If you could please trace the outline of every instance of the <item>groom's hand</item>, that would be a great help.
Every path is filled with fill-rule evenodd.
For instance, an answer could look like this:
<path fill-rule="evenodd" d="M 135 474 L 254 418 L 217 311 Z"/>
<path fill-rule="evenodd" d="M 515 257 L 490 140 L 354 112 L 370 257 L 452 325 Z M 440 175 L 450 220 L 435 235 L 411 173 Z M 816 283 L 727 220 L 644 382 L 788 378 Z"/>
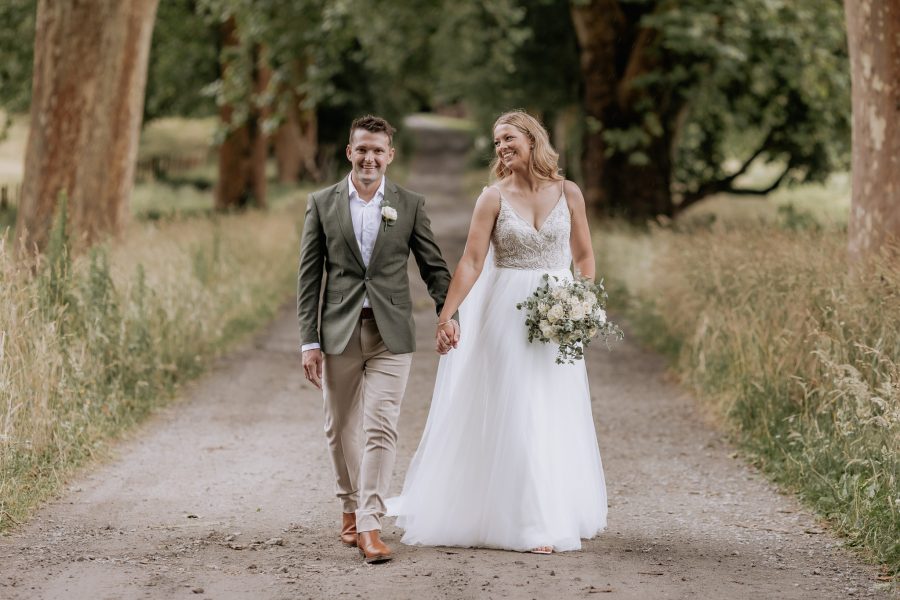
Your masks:
<path fill-rule="evenodd" d="M 302 352 L 302 363 L 304 370 L 306 379 L 314 384 L 320 390 L 322 389 L 323 357 L 321 350 L 317 348 L 308 350 Z"/>

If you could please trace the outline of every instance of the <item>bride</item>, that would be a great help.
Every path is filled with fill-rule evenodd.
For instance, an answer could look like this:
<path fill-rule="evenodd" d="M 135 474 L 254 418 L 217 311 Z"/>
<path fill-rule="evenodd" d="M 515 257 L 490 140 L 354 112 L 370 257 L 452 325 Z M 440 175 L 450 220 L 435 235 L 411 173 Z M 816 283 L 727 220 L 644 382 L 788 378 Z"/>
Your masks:
<path fill-rule="evenodd" d="M 436 333 L 438 351 L 442 353 L 427 423 L 419 446 L 408 471 L 401 495 L 388 501 L 388 514 L 396 515 L 406 544 L 495 548 L 543 553 L 581 549 L 581 539 L 592 537 L 606 527 L 607 501 L 603 471 L 591 412 L 589 386 L 583 360 L 569 366 L 555 364 L 556 346 L 528 342 L 524 314 L 515 307 L 538 287 L 545 273 L 571 281 L 570 265 L 581 275 L 594 279 L 595 265 L 583 196 L 577 185 L 558 174 L 557 156 L 541 123 L 523 111 L 512 111 L 499 117 L 493 128 L 496 157 L 491 168 L 496 184 L 485 189 L 476 202 L 465 250 L 452 279 Z M 460 329 L 450 317 L 460 310 Z"/>

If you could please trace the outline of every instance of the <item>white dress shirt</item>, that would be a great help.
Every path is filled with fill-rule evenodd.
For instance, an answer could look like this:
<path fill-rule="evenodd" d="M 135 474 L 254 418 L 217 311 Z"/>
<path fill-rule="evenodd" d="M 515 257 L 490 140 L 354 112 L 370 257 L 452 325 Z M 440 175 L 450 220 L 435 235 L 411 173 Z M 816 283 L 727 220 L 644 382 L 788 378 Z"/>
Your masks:
<path fill-rule="evenodd" d="M 381 207 L 384 196 L 385 178 L 381 178 L 380 185 L 373 198 L 367 202 L 361 199 L 352 181 L 352 176 L 348 177 L 350 212 L 354 233 L 365 265 L 368 266 L 382 220 Z M 367 295 L 363 303 L 363 307 L 370 307 Z"/>
<path fill-rule="evenodd" d="M 379 230 L 382 221 L 381 206 L 384 197 L 385 177 L 382 176 L 379 187 L 372 199 L 367 202 L 361 199 L 352 180 L 352 175 L 348 175 L 349 199 L 349 207 L 354 234 L 365 265 L 368 266 Z M 302 351 L 319 348 L 321 344 L 315 343 L 302 344 Z M 363 299 L 363 307 L 371 307 L 367 295 Z"/>

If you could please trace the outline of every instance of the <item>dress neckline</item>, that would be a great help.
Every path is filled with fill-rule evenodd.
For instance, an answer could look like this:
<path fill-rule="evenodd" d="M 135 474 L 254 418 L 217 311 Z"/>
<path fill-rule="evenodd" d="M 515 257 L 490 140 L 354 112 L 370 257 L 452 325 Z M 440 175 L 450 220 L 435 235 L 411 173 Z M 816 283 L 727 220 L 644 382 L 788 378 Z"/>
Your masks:
<path fill-rule="evenodd" d="M 559 198 L 553 207 L 544 218 L 539 227 L 535 227 L 533 223 L 521 216 L 511 203 L 504 198 L 498 187 L 497 189 L 499 194 L 501 204 L 506 204 L 513 214 L 537 233 L 541 233 L 544 227 L 558 208 L 565 198 L 565 192 L 562 190 Z"/>

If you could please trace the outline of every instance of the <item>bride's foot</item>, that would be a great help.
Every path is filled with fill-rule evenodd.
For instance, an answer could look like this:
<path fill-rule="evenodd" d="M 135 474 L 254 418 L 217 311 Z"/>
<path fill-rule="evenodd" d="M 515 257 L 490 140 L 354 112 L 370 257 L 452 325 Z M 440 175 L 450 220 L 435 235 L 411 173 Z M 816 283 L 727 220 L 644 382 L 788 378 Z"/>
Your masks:
<path fill-rule="evenodd" d="M 553 546 L 541 546 L 532 549 L 528 552 L 536 554 L 543 554 L 547 555 L 552 554 L 554 550 Z"/>

